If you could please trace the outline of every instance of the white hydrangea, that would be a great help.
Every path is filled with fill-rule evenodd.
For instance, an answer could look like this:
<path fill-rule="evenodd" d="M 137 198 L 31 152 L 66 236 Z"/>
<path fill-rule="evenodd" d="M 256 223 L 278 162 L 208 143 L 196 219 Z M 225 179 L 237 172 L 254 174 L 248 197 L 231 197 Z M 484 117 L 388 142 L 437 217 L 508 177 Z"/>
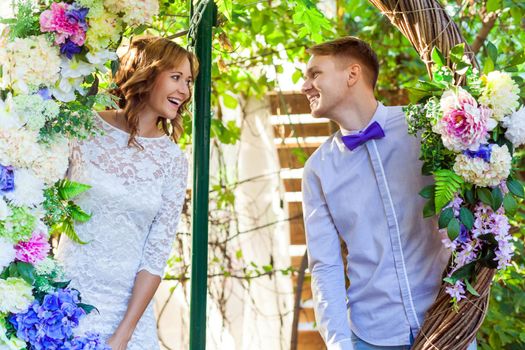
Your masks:
<path fill-rule="evenodd" d="M 29 130 L 38 131 L 44 126 L 46 121 L 57 117 L 59 113 L 59 107 L 57 103 L 50 99 L 45 101 L 39 94 L 35 94 L 31 95 L 19 95 L 13 98 L 14 109 L 19 119 Z"/>
<path fill-rule="evenodd" d="M 6 279 L 0 279 L 0 313 L 21 313 L 26 312 L 31 303 L 34 301 L 34 297 L 32 293 L 32 286 L 20 278 L 10 277 Z"/>
<path fill-rule="evenodd" d="M 68 167 L 69 155 L 69 146 L 67 138 L 58 138 L 49 146 L 42 145 L 41 150 L 43 155 L 34 161 L 32 170 L 34 171 L 36 176 L 42 180 L 47 185 L 51 185 L 64 177 Z"/>
<path fill-rule="evenodd" d="M 12 212 L 5 200 L 0 195 L 0 221 L 3 221 L 12 214 Z"/>
<path fill-rule="evenodd" d="M 502 120 L 502 124 L 507 130 L 505 136 L 508 140 L 512 142 L 515 147 L 525 144 L 525 107 L 521 107 L 520 109 Z"/>
<path fill-rule="evenodd" d="M 9 266 L 9 264 L 15 260 L 16 252 L 13 243 L 8 240 L 4 238 L 0 237 L 0 274 L 4 269 L 5 267 Z"/>
<path fill-rule="evenodd" d="M 0 164 L 11 165 L 20 168 L 30 168 L 35 160 L 41 156 L 41 152 L 39 144 L 37 142 L 38 136 L 38 132 L 22 129 L 4 129 L 0 128 Z"/>
<path fill-rule="evenodd" d="M 459 154 L 456 158 L 453 169 L 456 173 L 464 178 L 466 182 L 474 184 L 482 187 L 491 186 L 495 186 L 499 184 L 509 176 L 510 172 L 512 159 L 509 151 L 506 145 L 501 146 L 494 144 L 492 146 L 490 162 L 486 162 L 481 158 L 472 158 L 463 154 Z"/>
<path fill-rule="evenodd" d="M 479 99 L 481 104 L 491 108 L 493 111 L 493 118 L 499 121 L 504 117 L 514 112 L 519 107 L 519 88 L 508 73 L 497 71 L 493 71 L 482 78 L 485 83 L 485 88 Z"/>
<path fill-rule="evenodd" d="M 14 205 L 20 207 L 24 206 L 27 207 L 39 206 L 44 200 L 43 192 L 45 188 L 43 181 L 37 177 L 35 175 L 30 169 L 15 169 L 14 177 L 15 179 L 15 189 L 12 191 L 5 194 L 5 197 Z"/>
<path fill-rule="evenodd" d="M 48 41 L 44 34 L 39 36 L 31 36 L 23 39 L 17 38 L 13 41 L 0 48 L 0 64 L 2 64 L 2 79 L 0 82 L 0 88 L 12 87 L 16 93 L 29 93 L 34 91 L 41 86 L 52 86 L 59 79 L 60 63 L 59 50 Z"/>
<path fill-rule="evenodd" d="M 146 23 L 151 23 L 154 16 L 158 14 L 159 8 L 159 4 L 158 0 L 104 0 L 104 7 L 110 12 L 116 14 L 121 14 L 124 22 L 132 26 L 134 26 Z"/>
<path fill-rule="evenodd" d="M 35 272 L 39 275 L 46 275 L 55 274 L 55 280 L 61 280 L 65 279 L 65 274 L 63 269 L 61 265 L 55 259 L 50 257 L 46 257 L 45 259 L 39 262 L 35 266 Z"/>

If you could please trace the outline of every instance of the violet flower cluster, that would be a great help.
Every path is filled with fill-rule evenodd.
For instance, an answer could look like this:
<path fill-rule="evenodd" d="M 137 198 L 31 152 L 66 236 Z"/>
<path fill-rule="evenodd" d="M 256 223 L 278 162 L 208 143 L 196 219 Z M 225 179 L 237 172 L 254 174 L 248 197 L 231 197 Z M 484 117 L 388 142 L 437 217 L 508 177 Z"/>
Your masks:
<path fill-rule="evenodd" d="M 42 302 L 35 300 L 26 312 L 12 315 L 9 320 L 16 330 L 16 336 L 20 339 L 31 344 L 31 349 L 40 350 L 47 350 L 64 349 L 66 342 L 73 338 L 73 329 L 78 326 L 79 322 L 87 313 L 79 306 L 80 300 L 78 291 L 71 289 L 59 289 L 49 294 L 45 295 Z"/>
<path fill-rule="evenodd" d="M 88 29 L 88 25 L 86 19 L 89 9 L 81 7 L 75 3 L 69 4 L 63 2 L 59 3 L 52 3 L 50 9 L 43 12 L 40 17 L 40 28 L 42 32 L 55 32 L 55 44 L 60 45 L 60 52 L 70 59 L 76 54 L 80 53 L 86 39 L 86 33 Z"/>

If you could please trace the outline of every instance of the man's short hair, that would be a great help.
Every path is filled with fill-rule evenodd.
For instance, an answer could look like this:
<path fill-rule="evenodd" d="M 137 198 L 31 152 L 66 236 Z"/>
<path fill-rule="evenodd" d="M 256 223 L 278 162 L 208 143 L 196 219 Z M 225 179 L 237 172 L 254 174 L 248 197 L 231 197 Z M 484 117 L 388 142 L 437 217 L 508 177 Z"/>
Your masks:
<path fill-rule="evenodd" d="M 375 88 L 377 82 L 379 70 L 379 65 L 376 53 L 372 49 L 368 43 L 356 37 L 348 36 L 334 40 L 319 44 L 307 49 L 307 52 L 312 55 L 329 56 L 348 58 L 352 58 L 358 61 L 367 71 L 372 88 Z"/>

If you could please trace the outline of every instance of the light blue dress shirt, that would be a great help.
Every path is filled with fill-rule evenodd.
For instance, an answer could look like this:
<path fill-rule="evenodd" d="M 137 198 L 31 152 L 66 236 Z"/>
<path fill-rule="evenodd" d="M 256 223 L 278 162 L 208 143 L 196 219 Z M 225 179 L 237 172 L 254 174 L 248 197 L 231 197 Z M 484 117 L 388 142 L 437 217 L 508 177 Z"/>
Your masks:
<path fill-rule="evenodd" d="M 410 335 L 416 336 L 423 322 L 425 313 L 434 301 L 440 287 L 442 273 L 448 262 L 449 252 L 442 246 L 435 219 L 423 219 L 422 210 L 425 201 L 417 193 L 432 180 L 421 175 L 420 146 L 418 139 L 408 134 L 405 116 L 401 107 L 387 107 L 379 105 L 370 123 L 377 121 L 385 131 L 385 137 L 378 140 L 371 140 L 352 151 L 346 148 L 341 139 L 341 130 L 334 134 L 315 151 L 305 165 L 303 179 L 303 210 L 317 326 L 329 349 L 352 349 L 351 331 L 368 343 L 383 346 L 410 345 Z M 339 236 L 348 246 L 347 272 L 351 286 L 346 291 Z"/>

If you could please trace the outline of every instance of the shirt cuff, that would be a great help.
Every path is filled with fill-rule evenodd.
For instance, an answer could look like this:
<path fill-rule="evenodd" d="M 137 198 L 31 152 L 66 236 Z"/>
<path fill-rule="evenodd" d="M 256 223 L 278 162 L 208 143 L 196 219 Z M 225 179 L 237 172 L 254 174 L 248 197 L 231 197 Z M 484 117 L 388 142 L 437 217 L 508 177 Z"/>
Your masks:
<path fill-rule="evenodd" d="M 327 345 L 327 350 L 354 350 L 353 344 L 351 339 L 344 339 L 342 340 L 341 340 L 336 343 L 334 343 Z"/>

